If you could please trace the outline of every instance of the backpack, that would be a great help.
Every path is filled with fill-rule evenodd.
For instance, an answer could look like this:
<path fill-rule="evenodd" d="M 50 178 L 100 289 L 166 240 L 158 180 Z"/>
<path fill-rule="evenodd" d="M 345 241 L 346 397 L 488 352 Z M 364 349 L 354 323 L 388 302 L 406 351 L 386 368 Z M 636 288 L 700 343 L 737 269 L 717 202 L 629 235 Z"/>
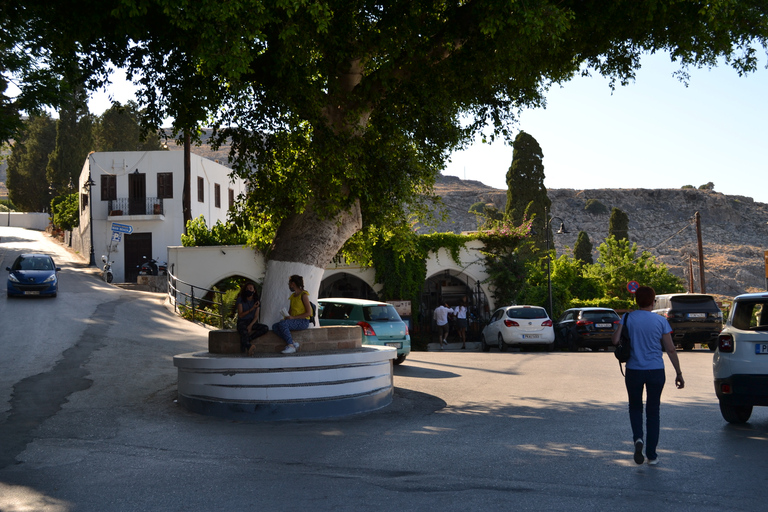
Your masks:
<path fill-rule="evenodd" d="M 621 333 L 619 343 L 615 349 L 614 354 L 618 361 L 623 376 L 624 372 L 621 364 L 625 363 L 629 360 L 631 353 L 631 341 L 628 329 L 628 324 L 629 312 L 624 317 L 624 324 Z"/>
<path fill-rule="evenodd" d="M 309 321 L 311 325 L 315 325 L 316 308 L 317 308 L 316 304 L 312 302 L 310 302 L 311 307 L 312 311 Z"/>

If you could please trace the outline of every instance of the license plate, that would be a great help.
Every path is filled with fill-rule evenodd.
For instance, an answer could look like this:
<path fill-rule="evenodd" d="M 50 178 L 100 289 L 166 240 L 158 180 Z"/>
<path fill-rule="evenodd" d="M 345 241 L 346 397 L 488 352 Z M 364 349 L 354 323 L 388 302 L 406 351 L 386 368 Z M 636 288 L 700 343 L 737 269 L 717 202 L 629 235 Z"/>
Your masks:
<path fill-rule="evenodd" d="M 595 328 L 608 328 L 612 327 L 612 324 L 608 323 L 598 323 L 594 325 L 597 327 Z"/>
<path fill-rule="evenodd" d="M 688 316 L 688 318 L 704 318 L 706 317 L 706 313 L 690 313 L 686 316 Z"/>
<path fill-rule="evenodd" d="M 521 336 L 524 339 L 538 339 L 540 336 L 537 334 L 525 334 Z"/>
<path fill-rule="evenodd" d="M 402 343 L 398 342 L 387 342 L 385 345 L 389 347 L 391 347 L 398 348 L 398 349 L 402 348 Z"/>
<path fill-rule="evenodd" d="M 768 354 L 768 343 L 759 343 L 755 345 L 755 353 L 758 354 Z"/>
<path fill-rule="evenodd" d="M 38 295 L 41 293 L 38 291 L 25 291 L 24 294 L 27 295 Z"/>

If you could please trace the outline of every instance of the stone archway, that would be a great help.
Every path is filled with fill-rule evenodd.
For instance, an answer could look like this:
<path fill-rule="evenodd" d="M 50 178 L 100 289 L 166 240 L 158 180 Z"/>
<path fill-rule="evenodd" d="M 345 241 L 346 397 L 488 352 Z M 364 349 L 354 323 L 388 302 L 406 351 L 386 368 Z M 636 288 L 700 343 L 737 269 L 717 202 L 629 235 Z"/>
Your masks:
<path fill-rule="evenodd" d="M 324 278 L 321 283 L 318 298 L 340 297 L 378 300 L 378 295 L 368 283 L 363 279 L 351 273 L 345 272 L 338 272 Z"/>
<path fill-rule="evenodd" d="M 468 274 L 455 269 L 443 269 L 442 271 L 427 277 L 422 292 L 419 317 L 420 321 L 419 330 L 423 333 L 428 333 L 430 340 L 434 332 L 433 311 L 439 304 L 447 302 L 450 308 L 456 307 L 465 295 L 469 305 L 468 319 L 467 340 L 472 341 L 479 340 L 480 333 L 487 322 L 491 306 L 481 283 Z"/>

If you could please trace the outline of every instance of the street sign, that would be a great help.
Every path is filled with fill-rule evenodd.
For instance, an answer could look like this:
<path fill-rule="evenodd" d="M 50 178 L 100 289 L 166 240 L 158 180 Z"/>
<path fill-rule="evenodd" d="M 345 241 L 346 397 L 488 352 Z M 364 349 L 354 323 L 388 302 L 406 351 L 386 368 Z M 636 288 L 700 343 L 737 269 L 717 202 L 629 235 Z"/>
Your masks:
<path fill-rule="evenodd" d="M 122 234 L 121 232 L 113 231 L 112 236 L 112 242 L 121 242 L 122 238 Z"/>
<path fill-rule="evenodd" d="M 121 233 L 130 234 L 133 232 L 133 227 L 129 225 L 114 223 L 112 223 L 112 227 L 111 228 L 113 232 Z"/>
<path fill-rule="evenodd" d="M 627 283 L 627 290 L 631 293 L 635 293 L 639 287 L 639 283 L 635 281 L 631 281 Z"/>

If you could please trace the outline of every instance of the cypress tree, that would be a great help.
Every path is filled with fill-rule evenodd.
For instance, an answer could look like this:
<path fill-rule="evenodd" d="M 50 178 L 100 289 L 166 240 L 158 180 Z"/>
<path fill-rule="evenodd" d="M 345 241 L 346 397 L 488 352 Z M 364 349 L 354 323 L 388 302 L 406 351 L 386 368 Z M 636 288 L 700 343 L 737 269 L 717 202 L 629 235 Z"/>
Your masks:
<path fill-rule="evenodd" d="M 547 219 L 545 219 L 545 211 L 549 211 L 551 203 L 544 185 L 544 177 L 543 153 L 540 146 L 533 136 L 521 131 L 513 141 L 513 157 L 511 165 L 506 176 L 508 188 L 507 194 L 506 217 L 514 225 L 520 225 L 526 218 L 530 219 L 535 215 L 534 225 L 536 233 L 533 238 L 536 246 L 541 249 L 545 249 Z M 550 240 L 552 239 L 550 228 Z"/>
<path fill-rule="evenodd" d="M 628 215 L 618 208 L 614 207 L 611 213 L 611 216 L 609 222 L 609 237 L 613 236 L 618 240 L 625 240 L 629 241 L 628 231 L 629 227 L 629 222 Z"/>
<path fill-rule="evenodd" d="M 580 231 L 573 249 L 574 258 L 584 264 L 593 264 L 593 257 L 592 253 L 593 247 L 588 235 L 585 231 Z"/>

